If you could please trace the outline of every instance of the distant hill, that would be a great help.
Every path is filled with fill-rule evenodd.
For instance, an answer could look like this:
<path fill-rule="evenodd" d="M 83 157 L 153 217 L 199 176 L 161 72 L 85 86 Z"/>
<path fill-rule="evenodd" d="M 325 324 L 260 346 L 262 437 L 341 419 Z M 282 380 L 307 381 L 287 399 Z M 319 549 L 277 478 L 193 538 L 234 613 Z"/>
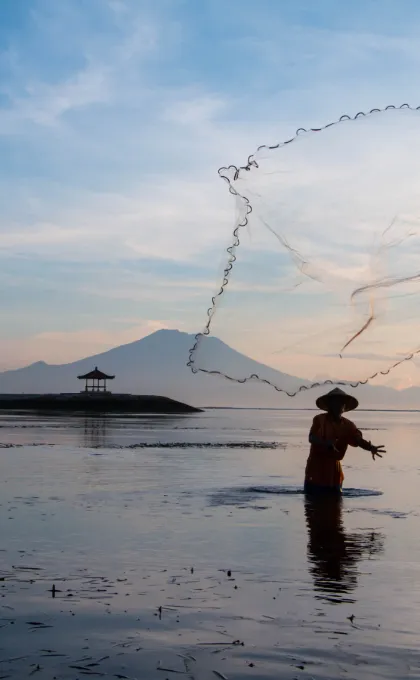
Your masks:
<path fill-rule="evenodd" d="M 276 392 L 270 387 L 257 383 L 237 384 L 218 377 L 209 376 L 202 373 L 193 374 L 186 365 L 189 350 L 194 340 L 192 335 L 173 330 L 160 330 L 138 341 L 114 348 L 106 352 L 65 365 L 50 365 L 44 362 L 38 362 L 20 369 L 0 373 L 0 393 L 6 394 L 47 392 L 54 393 L 80 391 L 84 386 L 76 377 L 98 366 L 103 371 L 117 376 L 109 385 L 112 392 L 127 392 L 137 394 L 152 394 L 165 396 L 197 406 L 280 407 L 305 408 L 314 406 L 315 399 L 324 389 L 311 390 L 291 399 Z M 293 390 L 303 383 L 301 379 L 277 371 L 253 360 L 234 350 L 217 338 L 205 338 L 207 362 L 211 358 L 211 365 L 227 370 L 231 374 L 241 376 L 257 373 Z M 369 385 L 352 391 L 361 402 L 361 407 L 372 408 L 420 408 L 420 388 L 416 387 L 401 391 L 390 388 Z"/>

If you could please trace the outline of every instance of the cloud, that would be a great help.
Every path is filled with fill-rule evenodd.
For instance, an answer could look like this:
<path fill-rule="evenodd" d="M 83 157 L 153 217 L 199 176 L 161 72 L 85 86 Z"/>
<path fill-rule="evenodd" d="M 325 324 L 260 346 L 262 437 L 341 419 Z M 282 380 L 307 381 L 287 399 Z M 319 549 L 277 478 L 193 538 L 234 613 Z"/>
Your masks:
<path fill-rule="evenodd" d="M 76 241 L 80 245 L 80 238 L 85 236 L 84 232 L 80 229 L 65 229 L 53 224 L 42 224 L 37 226 L 37 230 L 18 231 L 14 230 L 7 232 L 0 233 L 0 250 L 13 250 L 18 248 L 21 253 L 24 249 L 35 255 L 36 247 L 40 246 L 40 252 L 45 250 L 45 246 L 57 246 L 62 253 L 62 245 Z"/>
<path fill-rule="evenodd" d="M 8 226 L 4 219 L 0 237 L 0 248 L 6 248 L 11 252 L 30 252 L 35 255 L 47 252 L 61 260 L 132 257 L 137 258 L 144 257 L 173 259 L 186 261 L 222 241 L 232 222 L 229 207 L 229 198 L 216 204 L 213 199 L 214 183 L 191 179 L 173 178 L 167 181 L 160 180 L 155 183 L 147 179 L 136 188 L 123 194 L 82 191 L 59 192 L 59 199 L 38 196 L 38 212 L 45 216 L 47 223 L 37 221 L 27 224 L 23 202 L 30 203 L 31 197 L 21 197 L 21 201 L 15 215 L 15 223 Z M 69 246 L 65 249 L 61 246 L 65 242 Z"/>
<path fill-rule="evenodd" d="M 40 1 L 32 2 L 31 29 L 41 37 L 41 50 L 37 44 L 17 44 L 6 49 L 1 56 L 4 62 L 8 63 L 8 77 L 2 86 L 2 92 L 7 98 L 7 105 L 0 110 L 0 135 L 13 133 L 32 136 L 37 133 L 27 123 L 48 127 L 62 124 L 67 115 L 92 106 L 111 104 L 130 78 L 134 65 L 141 74 L 141 65 L 158 49 L 159 25 L 147 11 L 134 11 L 120 12 L 118 21 L 111 21 L 107 7 L 115 14 L 116 6 L 92 1 L 83 13 L 76 9 L 78 4 L 63 0 L 59 6 Z M 95 21 L 102 23 L 106 29 L 107 40 L 93 30 Z M 54 55 L 58 64 L 45 62 L 42 57 L 49 49 Z M 56 69 L 61 63 L 61 74 L 57 77 Z"/>
<path fill-rule="evenodd" d="M 80 71 L 67 81 L 57 85 L 35 84 L 27 86 L 27 97 L 13 100 L 13 116 L 18 120 L 27 120 L 37 124 L 48 126 L 56 125 L 66 113 L 96 104 L 108 102 L 110 96 L 106 70 L 90 65 Z"/>
<path fill-rule="evenodd" d="M 162 120 L 191 128 L 192 125 L 195 128 L 210 124 L 220 115 L 223 114 L 227 107 L 226 101 L 219 97 L 213 96 L 194 97 L 194 93 L 192 93 L 192 97 L 172 103 L 167 109 L 163 111 Z"/>

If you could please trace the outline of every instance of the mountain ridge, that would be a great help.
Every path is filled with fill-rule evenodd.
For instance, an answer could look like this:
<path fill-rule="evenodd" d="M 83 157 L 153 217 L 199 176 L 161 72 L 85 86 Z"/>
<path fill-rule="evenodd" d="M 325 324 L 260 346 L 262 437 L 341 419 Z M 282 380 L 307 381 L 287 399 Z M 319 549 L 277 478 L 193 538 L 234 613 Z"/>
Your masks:
<path fill-rule="evenodd" d="M 256 381 L 240 384 L 200 372 L 193 374 L 187 365 L 190 349 L 193 345 L 195 336 L 176 329 L 161 329 L 145 337 L 78 360 L 63 364 L 50 364 L 41 360 L 25 366 L 0 372 L 0 394 L 79 392 L 84 386 L 76 377 L 97 366 L 104 372 L 116 375 L 109 388 L 114 392 L 129 392 L 135 394 L 158 394 L 196 405 L 237 407 L 300 408 L 314 407 L 316 397 L 330 387 L 315 388 L 302 392 L 292 399 Z M 205 337 L 208 366 L 204 363 L 203 367 L 211 369 L 217 366 L 220 370 L 239 377 L 256 373 L 293 391 L 306 382 L 302 379 L 276 370 L 242 354 L 217 338 Z M 384 408 L 411 408 L 420 407 L 420 387 L 412 387 L 399 391 L 387 386 L 368 385 L 361 386 L 355 390 L 349 387 L 348 391 L 356 395 L 361 406 Z"/>

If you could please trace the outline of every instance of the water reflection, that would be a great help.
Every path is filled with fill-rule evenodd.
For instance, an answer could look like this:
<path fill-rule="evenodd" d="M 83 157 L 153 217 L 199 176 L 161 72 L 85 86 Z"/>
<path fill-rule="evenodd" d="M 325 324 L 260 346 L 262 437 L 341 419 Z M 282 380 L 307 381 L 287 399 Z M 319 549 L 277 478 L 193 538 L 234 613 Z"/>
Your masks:
<path fill-rule="evenodd" d="M 307 549 L 309 569 L 314 581 L 314 588 L 319 598 L 334 602 L 355 602 L 353 598 L 343 597 L 354 591 L 358 582 L 358 563 L 364 558 L 369 558 L 382 552 L 384 543 L 384 535 L 376 531 L 352 532 L 347 532 L 343 524 L 342 511 L 343 499 L 332 495 L 324 497 L 305 499 L 305 511 L 308 534 L 308 544 Z"/>
<path fill-rule="evenodd" d="M 107 446 L 109 434 L 109 420 L 104 417 L 85 417 L 83 421 L 82 437 L 83 445 L 88 448 L 100 448 Z"/>
<path fill-rule="evenodd" d="M 81 446 L 89 448 L 121 447 L 135 445 L 140 442 L 146 440 L 156 432 L 165 433 L 161 440 L 166 442 L 168 438 L 184 441 L 186 435 L 182 431 L 191 429 L 191 415 L 166 414 L 160 415 L 149 414 L 145 416 L 138 414 L 131 414 L 95 416 L 90 415 L 80 418 L 76 418 L 76 425 L 80 430 Z M 181 434 L 176 434 L 179 429 Z"/>

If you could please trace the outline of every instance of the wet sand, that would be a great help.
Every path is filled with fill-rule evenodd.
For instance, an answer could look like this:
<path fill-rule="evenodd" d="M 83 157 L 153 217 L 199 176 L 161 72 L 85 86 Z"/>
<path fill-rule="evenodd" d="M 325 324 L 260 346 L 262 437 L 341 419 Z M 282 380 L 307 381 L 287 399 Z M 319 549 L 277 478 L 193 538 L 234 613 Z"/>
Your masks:
<path fill-rule="evenodd" d="M 174 418 L 83 420 L 71 418 L 40 419 L 5 416 L 0 422 L 2 469 L 0 508 L 0 678 L 51 678 L 114 677 L 135 679 L 201 678 L 420 678 L 418 635 L 420 628 L 419 476 L 416 446 L 419 432 L 415 414 L 358 414 L 357 424 L 370 429 L 369 437 L 388 446 L 388 458 L 379 465 L 362 451 L 350 452 L 345 470 L 347 490 L 343 500 L 308 506 L 301 492 L 309 414 L 261 412 L 209 412 L 198 416 Z"/>

